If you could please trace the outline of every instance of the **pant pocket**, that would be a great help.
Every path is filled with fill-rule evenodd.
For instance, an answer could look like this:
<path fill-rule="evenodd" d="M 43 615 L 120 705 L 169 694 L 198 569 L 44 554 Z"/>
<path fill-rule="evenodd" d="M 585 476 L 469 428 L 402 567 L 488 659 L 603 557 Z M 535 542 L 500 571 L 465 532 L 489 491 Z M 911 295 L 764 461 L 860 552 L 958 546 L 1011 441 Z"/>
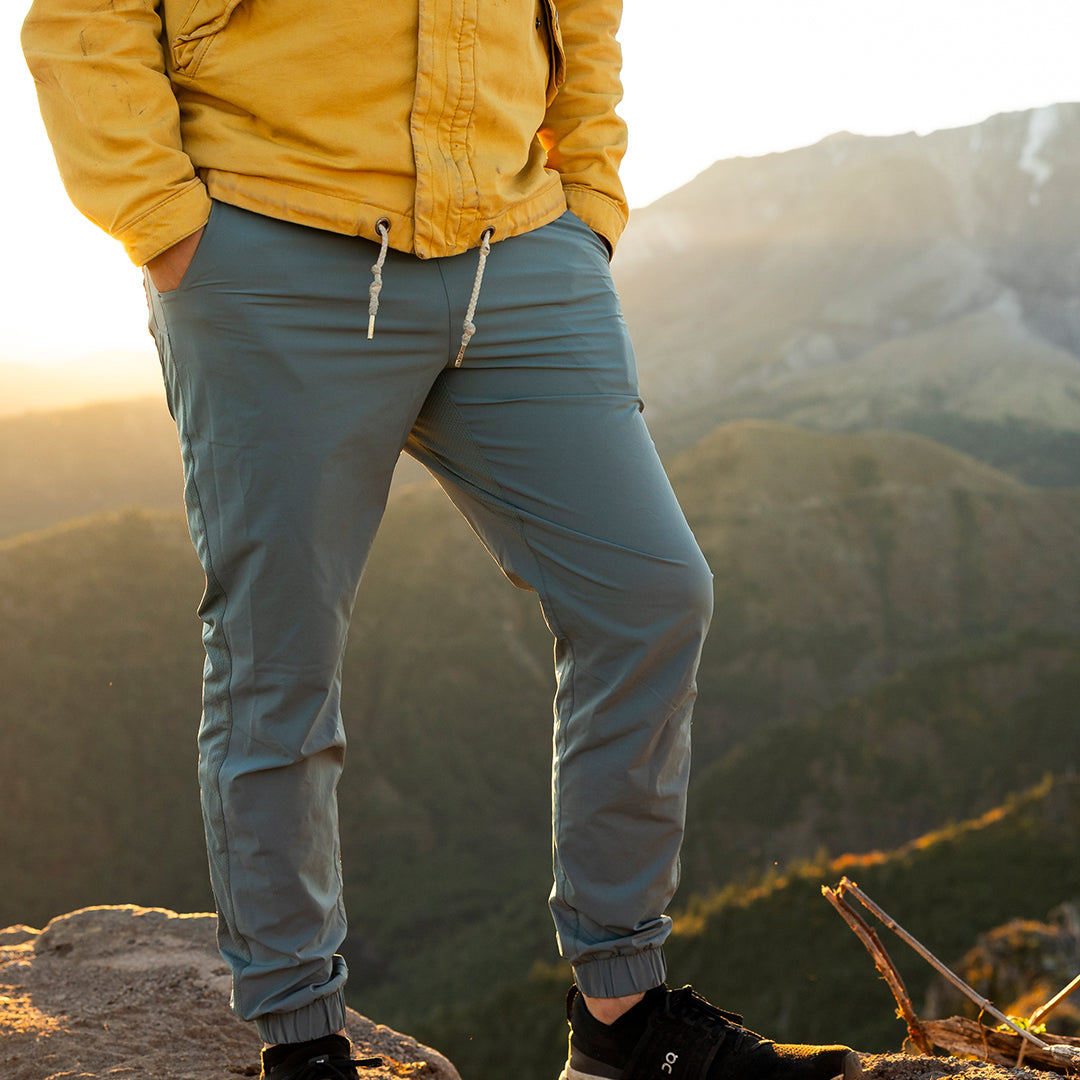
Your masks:
<path fill-rule="evenodd" d="M 144 287 L 148 308 L 148 329 L 155 343 L 161 369 L 167 406 L 171 417 L 176 420 L 175 408 L 173 359 L 167 324 L 160 294 L 154 286 L 149 274 L 144 267 L 143 271 Z"/>

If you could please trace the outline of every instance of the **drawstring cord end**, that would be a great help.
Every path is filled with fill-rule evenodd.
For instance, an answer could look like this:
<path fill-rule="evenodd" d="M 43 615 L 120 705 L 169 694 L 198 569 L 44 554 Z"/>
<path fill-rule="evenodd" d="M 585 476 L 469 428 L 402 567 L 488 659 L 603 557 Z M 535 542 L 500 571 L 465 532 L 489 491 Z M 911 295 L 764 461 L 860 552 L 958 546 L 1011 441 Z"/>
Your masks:
<path fill-rule="evenodd" d="M 375 225 L 376 232 L 381 236 L 382 240 L 379 255 L 376 262 L 372 267 L 373 280 L 369 290 L 369 319 L 367 337 L 368 341 L 373 338 L 376 317 L 379 306 L 379 297 L 382 287 L 382 271 L 388 251 L 389 221 L 385 218 L 381 218 Z"/>
<path fill-rule="evenodd" d="M 463 333 L 459 352 L 454 363 L 455 368 L 461 367 L 466 349 L 470 339 L 475 333 L 476 328 L 473 322 L 467 320 L 463 326 Z"/>
<path fill-rule="evenodd" d="M 460 367 L 469 342 L 476 331 L 476 326 L 473 320 L 476 309 L 487 259 L 490 249 L 490 241 L 495 232 L 494 227 L 488 227 L 482 232 L 479 258 L 475 280 L 464 322 L 460 348 L 454 363 L 455 368 Z"/>

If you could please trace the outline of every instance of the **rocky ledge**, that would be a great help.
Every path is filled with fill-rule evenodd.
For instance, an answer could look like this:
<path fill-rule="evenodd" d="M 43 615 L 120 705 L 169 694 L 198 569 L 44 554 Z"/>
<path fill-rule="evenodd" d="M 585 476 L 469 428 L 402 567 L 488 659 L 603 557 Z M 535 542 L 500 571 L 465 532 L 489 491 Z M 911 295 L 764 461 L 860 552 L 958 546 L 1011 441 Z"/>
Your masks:
<path fill-rule="evenodd" d="M 259 1041 L 253 1026 L 239 1021 L 228 1008 L 229 978 L 215 945 L 216 918 L 209 914 L 184 914 L 132 906 L 89 907 L 54 919 L 41 931 L 21 925 L 0 930 L 0 1075 L 6 1080 L 218 1080 L 231 1076 L 259 1076 Z M 365 1072 L 370 1079 L 461 1080 L 455 1068 L 440 1054 L 349 1009 L 347 1031 L 361 1056 L 383 1056 L 385 1066 Z"/>

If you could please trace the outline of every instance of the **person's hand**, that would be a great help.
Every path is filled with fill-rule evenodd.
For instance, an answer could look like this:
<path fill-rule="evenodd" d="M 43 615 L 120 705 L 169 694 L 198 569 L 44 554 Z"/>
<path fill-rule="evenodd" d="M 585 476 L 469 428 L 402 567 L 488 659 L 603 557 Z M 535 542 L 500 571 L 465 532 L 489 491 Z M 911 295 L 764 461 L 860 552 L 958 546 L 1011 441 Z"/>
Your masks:
<path fill-rule="evenodd" d="M 205 225 L 190 235 L 150 260 L 146 265 L 146 269 L 156 289 L 160 292 L 171 291 L 179 286 L 191 262 L 203 233 Z"/>

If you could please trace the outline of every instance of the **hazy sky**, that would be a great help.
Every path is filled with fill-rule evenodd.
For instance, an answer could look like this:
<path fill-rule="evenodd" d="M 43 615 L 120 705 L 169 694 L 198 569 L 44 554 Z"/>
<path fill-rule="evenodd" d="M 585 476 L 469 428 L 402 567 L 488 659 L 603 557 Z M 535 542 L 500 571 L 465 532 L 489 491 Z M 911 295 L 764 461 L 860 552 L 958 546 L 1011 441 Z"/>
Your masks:
<path fill-rule="evenodd" d="M 631 145 L 622 173 L 632 204 L 640 206 L 681 185 L 718 158 L 767 153 L 809 143 L 840 129 L 869 134 L 932 130 L 976 122 L 994 113 L 1080 99 L 1080 68 L 1075 55 L 1080 36 L 1079 0 L 729 0 L 625 0 L 623 30 L 625 101 L 620 111 L 630 125 Z M 3 0 L 0 22 L 0 83 L 5 103 L 4 167 L 0 182 L 6 213 L 3 305 L 0 311 L 0 361 L 70 358 L 116 348 L 150 351 L 140 277 L 119 248 L 71 208 L 61 187 L 37 113 L 32 84 L 18 47 L 18 28 L 29 0 Z"/>

